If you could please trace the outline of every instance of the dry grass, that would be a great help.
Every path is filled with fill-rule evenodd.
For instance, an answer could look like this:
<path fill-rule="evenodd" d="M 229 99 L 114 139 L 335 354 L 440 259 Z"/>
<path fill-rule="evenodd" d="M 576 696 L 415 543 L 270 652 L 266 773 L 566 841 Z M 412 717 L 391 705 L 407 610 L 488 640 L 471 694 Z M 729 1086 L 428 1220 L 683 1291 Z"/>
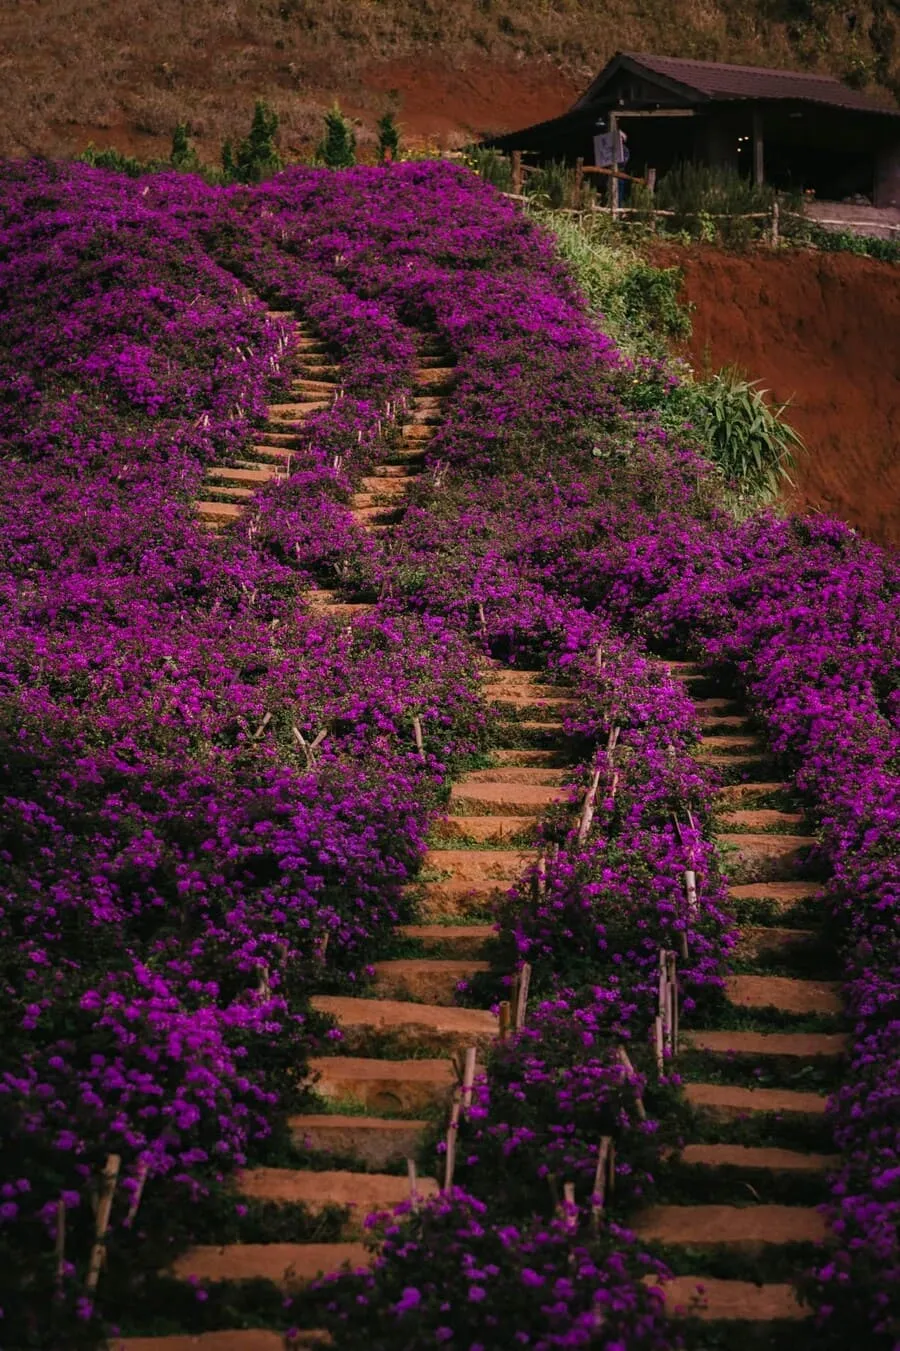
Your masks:
<path fill-rule="evenodd" d="M 416 65 L 424 58 L 441 66 L 446 89 L 452 91 L 456 72 L 478 61 L 509 75 L 543 66 L 548 82 L 556 71 L 573 82 L 585 82 L 617 48 L 753 63 L 818 67 L 900 86 L 900 17 L 890 0 L 864 0 L 849 13 L 829 0 L 609 0 L 602 8 L 593 0 L 361 0 L 106 0 L 8 0 L 0 15 L 0 153 L 63 153 L 81 148 L 89 138 L 133 152 L 165 150 L 175 121 L 187 118 L 194 126 L 204 158 L 215 159 L 224 136 L 244 133 L 254 97 L 265 96 L 281 113 L 286 149 L 298 151 L 316 137 L 321 109 L 337 95 L 370 125 L 385 106 L 384 86 L 370 77 L 377 65 L 389 62 L 400 93 L 422 76 Z M 499 97 L 493 129 L 517 124 L 515 94 L 508 85 Z M 428 134 L 427 114 L 421 114 L 417 131 Z"/>

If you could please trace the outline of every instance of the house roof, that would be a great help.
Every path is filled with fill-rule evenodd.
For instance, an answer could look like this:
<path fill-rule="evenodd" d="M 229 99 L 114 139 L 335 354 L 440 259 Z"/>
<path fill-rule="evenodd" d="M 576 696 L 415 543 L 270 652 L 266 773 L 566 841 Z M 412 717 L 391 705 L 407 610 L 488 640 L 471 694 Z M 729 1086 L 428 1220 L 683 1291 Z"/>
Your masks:
<path fill-rule="evenodd" d="M 665 57 L 642 53 L 618 52 L 574 106 L 573 111 L 585 108 L 599 99 L 604 86 L 622 68 L 653 75 L 669 86 L 673 93 L 704 100 L 778 100 L 811 102 L 843 109 L 900 117 L 898 106 L 883 103 L 829 75 Z"/>

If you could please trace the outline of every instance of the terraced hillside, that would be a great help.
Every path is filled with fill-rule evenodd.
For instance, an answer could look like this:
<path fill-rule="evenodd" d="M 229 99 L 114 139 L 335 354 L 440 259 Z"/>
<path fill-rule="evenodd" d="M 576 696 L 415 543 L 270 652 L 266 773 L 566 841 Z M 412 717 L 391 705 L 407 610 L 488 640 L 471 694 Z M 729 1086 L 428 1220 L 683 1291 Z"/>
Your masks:
<path fill-rule="evenodd" d="M 174 174 L 135 184 L 96 171 L 40 165 L 4 169 L 4 576 L 3 964 L 12 1015 L 0 1069 L 4 1128 L 3 1299 L 14 1344 L 169 1351 L 334 1346 L 840 1347 L 853 1332 L 886 1349 L 898 1333 L 896 927 L 897 561 L 829 520 L 730 519 L 713 466 L 660 430 L 669 373 L 624 361 L 587 314 L 550 243 L 509 203 L 463 171 L 425 164 L 334 174 L 292 170 L 258 189 L 222 192 Z"/>

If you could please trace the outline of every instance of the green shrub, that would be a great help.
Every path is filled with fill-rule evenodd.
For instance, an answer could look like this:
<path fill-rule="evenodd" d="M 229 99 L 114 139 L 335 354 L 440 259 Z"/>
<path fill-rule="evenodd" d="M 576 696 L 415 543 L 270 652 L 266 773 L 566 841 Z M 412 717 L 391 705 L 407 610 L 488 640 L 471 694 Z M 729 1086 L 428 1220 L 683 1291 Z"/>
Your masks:
<path fill-rule="evenodd" d="M 497 150 L 477 145 L 466 149 L 466 162 L 471 169 L 487 182 L 501 191 L 510 192 L 512 185 L 511 161 Z"/>
<path fill-rule="evenodd" d="M 782 416 L 789 404 L 774 406 L 766 400 L 767 391 L 760 388 L 758 381 L 748 381 L 735 367 L 724 368 L 708 381 L 683 384 L 674 396 L 681 412 L 695 427 L 704 451 L 718 466 L 728 487 L 739 499 L 752 505 L 772 500 L 783 483 L 791 484 L 790 472 L 804 446 L 799 434 Z"/>
<path fill-rule="evenodd" d="M 769 184 L 755 185 L 728 166 L 709 166 L 687 162 L 678 165 L 661 178 L 656 188 L 655 205 L 657 209 L 674 212 L 674 217 L 663 218 L 665 230 L 684 232 L 693 238 L 736 246 L 747 244 L 768 230 L 775 192 Z M 761 219 L 739 219 L 757 214 Z"/>
<path fill-rule="evenodd" d="M 284 166 L 275 142 L 279 122 L 277 113 L 262 100 L 257 99 L 249 136 L 240 143 L 235 153 L 229 140 L 223 145 L 222 158 L 223 174 L 242 183 L 256 183 L 277 172 Z"/>
<path fill-rule="evenodd" d="M 101 168 L 123 173 L 130 177 L 135 178 L 158 170 L 160 165 L 159 161 L 143 161 L 131 156 L 125 155 L 113 148 L 99 149 L 91 142 L 79 157 L 82 162 Z"/>
<path fill-rule="evenodd" d="M 195 149 L 190 142 L 186 123 L 179 123 L 174 130 L 170 158 L 171 163 L 174 168 L 187 172 L 196 172 L 199 168 L 199 160 Z"/>
<path fill-rule="evenodd" d="M 323 139 L 316 150 L 316 160 L 333 169 L 352 167 L 356 161 L 356 140 L 352 126 L 342 113 L 337 103 L 331 109 L 325 116 L 325 126 Z"/>
<path fill-rule="evenodd" d="M 378 149 L 379 161 L 383 163 L 398 159 L 400 147 L 400 134 L 393 111 L 389 110 L 379 119 L 377 126 L 378 132 Z"/>

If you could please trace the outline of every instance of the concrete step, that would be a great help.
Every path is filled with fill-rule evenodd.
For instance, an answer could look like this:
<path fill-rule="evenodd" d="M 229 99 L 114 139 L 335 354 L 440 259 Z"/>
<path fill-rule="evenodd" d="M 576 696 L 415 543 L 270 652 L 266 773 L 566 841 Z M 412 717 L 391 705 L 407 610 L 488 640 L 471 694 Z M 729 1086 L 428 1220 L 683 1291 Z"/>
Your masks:
<path fill-rule="evenodd" d="M 433 837 L 439 841 L 470 840 L 479 843 L 513 841 L 525 842 L 534 836 L 537 820 L 535 816 L 514 815 L 453 815 L 440 819 L 433 824 Z"/>
<path fill-rule="evenodd" d="M 740 1055 L 794 1057 L 805 1062 L 820 1057 L 836 1057 L 845 1054 L 849 1043 L 845 1034 L 765 1033 L 730 1030 L 717 1031 L 686 1031 L 681 1036 L 682 1045 L 695 1050 L 725 1055 Z"/>
<path fill-rule="evenodd" d="M 380 996 L 420 1001 L 430 1004 L 452 1006 L 455 1002 L 457 984 L 490 970 L 490 963 L 479 959 L 442 959 L 412 958 L 378 962 L 374 964 L 376 988 Z"/>
<path fill-rule="evenodd" d="M 375 1210 L 390 1209 L 407 1201 L 410 1195 L 409 1177 L 390 1174 L 352 1172 L 348 1170 L 320 1171 L 286 1168 L 259 1167 L 240 1172 L 236 1184 L 238 1194 L 249 1198 L 283 1204 L 303 1204 L 314 1214 L 332 1205 L 352 1207 L 352 1214 L 348 1229 L 357 1230 L 366 1214 Z M 422 1198 L 435 1195 L 439 1188 L 434 1178 L 420 1177 L 417 1184 L 417 1191 Z"/>
<path fill-rule="evenodd" d="M 191 1276 L 201 1281 L 237 1281 L 257 1279 L 268 1280 L 286 1291 L 301 1288 L 322 1275 L 338 1271 L 347 1263 L 353 1268 L 371 1266 L 376 1256 L 362 1244 L 352 1243 L 315 1244 L 278 1243 L 268 1244 L 233 1244 L 220 1247 L 205 1245 L 191 1248 L 177 1258 L 169 1270 L 176 1279 L 188 1280 Z"/>
<path fill-rule="evenodd" d="M 203 500 L 195 503 L 196 512 L 203 518 L 227 523 L 237 520 L 244 512 L 245 508 L 235 503 Z"/>
<path fill-rule="evenodd" d="M 450 801 L 452 807 L 460 807 L 473 814 L 537 817 L 543 815 L 554 803 L 565 800 L 567 796 L 566 790 L 550 785 L 516 781 L 487 782 L 482 780 L 456 782 L 451 786 Z"/>
<path fill-rule="evenodd" d="M 681 1163 L 688 1166 L 721 1167 L 730 1167 L 778 1172 L 828 1172 L 840 1165 L 840 1156 L 809 1153 L 774 1147 L 760 1147 L 718 1143 L 685 1145 L 679 1157 Z"/>
<path fill-rule="evenodd" d="M 686 1100 L 695 1109 L 720 1120 L 740 1119 L 752 1113 L 776 1113 L 809 1116 L 822 1116 L 825 1112 L 828 1097 L 824 1094 L 783 1089 L 749 1088 L 729 1085 L 686 1082 L 683 1086 Z"/>
<path fill-rule="evenodd" d="M 329 1101 L 357 1103 L 374 1115 L 380 1113 L 420 1112 L 446 1100 L 455 1082 L 452 1061 L 447 1058 L 435 1059 L 389 1060 L 334 1055 L 309 1060 L 310 1071 L 316 1078 L 315 1088 L 319 1095 Z"/>
<path fill-rule="evenodd" d="M 311 1000 L 313 1009 L 333 1016 L 344 1035 L 343 1043 L 349 1051 L 363 1049 L 372 1033 L 391 1033 L 398 1045 L 411 1051 L 449 1052 L 474 1046 L 488 1046 L 497 1036 L 497 1017 L 485 1010 L 438 1006 L 397 1000 L 316 995 Z"/>
<path fill-rule="evenodd" d="M 694 1276 L 676 1276 L 663 1286 L 666 1313 L 672 1318 L 691 1317 L 706 1321 L 768 1322 L 786 1320 L 796 1321 L 810 1318 L 811 1310 L 800 1303 L 793 1287 L 785 1283 L 767 1283 L 759 1285 L 746 1281 Z"/>
<path fill-rule="evenodd" d="M 506 883 L 507 887 L 517 880 L 536 857 L 536 851 L 524 849 L 488 850 L 464 849 L 431 849 L 426 852 L 424 863 L 425 867 L 450 874 L 455 884 Z"/>
<path fill-rule="evenodd" d="M 210 479 L 243 484 L 261 484 L 279 477 L 278 471 L 272 466 L 261 466 L 252 468 L 229 466 L 215 466 L 208 469 L 206 477 Z"/>
<path fill-rule="evenodd" d="M 843 1010 L 839 982 L 806 980 L 775 976 L 731 975 L 725 979 L 727 998 L 737 1006 L 747 1008 L 773 1007 L 785 1012 L 800 1014 L 840 1014 Z"/>
<path fill-rule="evenodd" d="M 825 1219 L 815 1208 L 802 1206 L 759 1205 L 742 1207 L 723 1205 L 660 1205 L 650 1207 L 636 1216 L 633 1226 L 634 1232 L 647 1241 L 665 1244 L 709 1247 L 723 1245 L 735 1250 L 755 1251 L 761 1248 L 797 1242 L 820 1242 L 826 1235 Z"/>
<path fill-rule="evenodd" d="M 373 1116 L 312 1114 L 290 1117 L 288 1124 L 293 1140 L 298 1146 L 341 1155 L 353 1154 L 369 1167 L 379 1169 L 406 1158 L 416 1156 L 428 1127 L 427 1120 L 390 1119 Z"/>
<path fill-rule="evenodd" d="M 504 765 L 469 772 L 463 775 L 455 783 L 461 789 L 477 788 L 483 786 L 523 785 L 552 787 L 561 785 L 566 777 L 566 772 L 563 768 L 543 767 L 540 762 L 536 764 Z"/>
<path fill-rule="evenodd" d="M 415 924 L 399 926 L 398 932 L 402 935 L 419 942 L 427 948 L 451 948 L 461 956 L 475 957 L 498 932 L 493 924 L 463 925 Z"/>

